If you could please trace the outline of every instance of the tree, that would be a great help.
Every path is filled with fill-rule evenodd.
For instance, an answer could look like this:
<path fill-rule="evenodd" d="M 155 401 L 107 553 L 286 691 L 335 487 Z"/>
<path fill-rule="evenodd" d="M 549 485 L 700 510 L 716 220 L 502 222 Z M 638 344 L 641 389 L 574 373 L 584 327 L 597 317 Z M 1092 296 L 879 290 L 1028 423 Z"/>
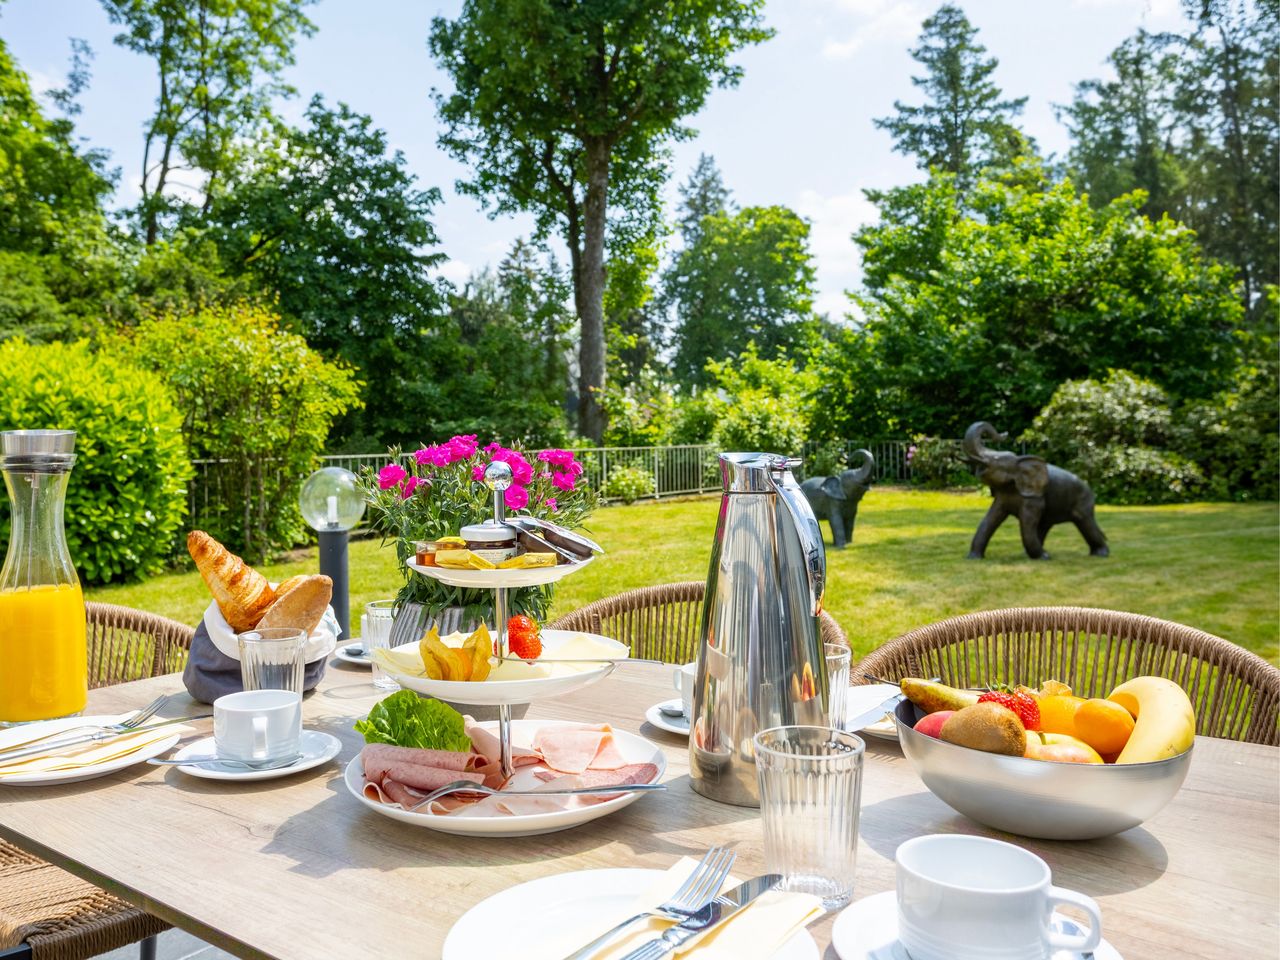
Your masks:
<path fill-rule="evenodd" d="M 444 259 L 430 216 L 440 196 L 437 189 L 419 189 L 400 152 L 388 153 L 386 134 L 343 103 L 331 110 L 316 96 L 307 109 L 304 128 L 277 127 L 248 148 L 248 162 L 226 173 L 205 217 L 189 212 L 193 225 L 204 224 L 232 277 L 248 276 L 275 298 L 282 320 L 328 356 L 341 358 L 355 366 L 368 386 L 364 411 L 355 411 L 335 429 L 340 438 L 384 444 L 419 441 L 419 412 L 404 405 L 405 385 L 426 375 L 423 340 L 439 322 L 445 306 L 443 285 L 431 273 Z"/>
<path fill-rule="evenodd" d="M 1229 268 L 1205 258 L 1189 229 L 1167 218 L 1153 222 L 1141 214 L 1142 192 L 1126 195 L 1097 211 L 1066 181 L 1042 191 L 981 179 L 961 204 L 950 175 L 936 173 L 929 182 L 896 195 L 897 206 L 882 207 L 882 222 L 855 235 L 875 278 L 856 299 L 866 317 L 864 325 L 827 350 L 817 412 L 821 436 L 918 433 L 958 437 L 969 423 L 983 418 L 1016 433 L 1027 426 L 1060 384 L 1068 380 L 1101 379 L 1112 369 L 1126 369 L 1157 384 L 1177 401 L 1212 396 L 1238 365 L 1241 310 Z M 905 276 L 886 267 L 913 259 L 921 222 L 932 223 L 935 257 Z M 918 212 L 901 215 L 913 200 Z M 882 419 L 869 423 L 869 410 Z"/>
<path fill-rule="evenodd" d="M 679 187 L 680 202 L 677 208 L 678 227 L 685 245 L 690 247 L 696 240 L 704 217 L 723 214 L 735 209 L 729 189 L 725 186 L 721 175 L 712 157 L 706 154 L 700 154 L 698 162 L 688 181 Z"/>
<path fill-rule="evenodd" d="M 1012 118 L 1020 114 L 1027 98 L 1001 99 L 1001 91 L 990 78 L 999 62 L 994 58 L 984 58 L 985 47 L 975 42 L 977 32 L 957 5 L 944 4 L 934 15 L 924 21 L 920 45 L 910 53 L 925 69 L 925 76 L 912 76 L 912 83 L 925 92 L 925 104 L 916 107 L 895 100 L 896 116 L 876 119 L 874 125 L 891 133 L 896 151 L 915 157 L 921 169 L 936 167 L 954 175 L 963 190 L 980 168 L 1007 155 Z"/>
<path fill-rule="evenodd" d="M 576 310 L 582 328 L 579 356 L 579 430 L 599 442 L 605 426 L 597 392 L 605 385 L 606 361 L 604 309 L 606 235 L 645 236 L 659 215 L 667 143 L 691 133 L 680 121 L 700 109 L 713 85 L 733 86 L 742 74 L 728 59 L 743 46 L 763 41 L 772 34 L 761 26 L 762 0 L 691 0 L 677 4 L 654 0 L 611 0 L 595 3 L 564 3 L 551 0 L 467 0 L 458 19 L 434 19 L 429 48 L 455 84 L 451 95 L 435 94 L 446 129 L 439 144 L 475 171 L 458 189 L 492 203 L 495 214 L 518 210 L 534 212 L 540 237 L 559 227 L 569 249 Z"/>
<path fill-rule="evenodd" d="M 726 360 L 740 354 L 753 341 L 764 359 L 773 359 L 795 336 L 799 325 L 810 319 L 815 273 L 808 245 L 809 223 L 784 206 L 748 207 L 738 213 L 704 216 L 695 244 L 680 251 L 665 278 L 665 295 L 676 317 L 674 371 L 681 383 L 697 385 L 708 383 L 707 360 Z"/>
<path fill-rule="evenodd" d="M 270 114 L 271 98 L 294 92 L 281 78 L 283 70 L 294 63 L 293 44 L 298 34 L 309 35 L 316 29 L 302 11 L 312 0 L 101 0 L 112 22 L 126 27 L 114 42 L 155 61 L 160 79 L 154 115 L 146 122 L 140 184 L 142 195 L 136 212 L 148 246 L 159 238 L 162 217 L 179 203 L 174 190 L 203 193 L 202 209 L 207 210 L 220 180 L 235 166 L 236 145 Z M 203 184 L 180 184 L 174 175 L 186 171 L 203 174 Z"/>
<path fill-rule="evenodd" d="M 574 317 L 568 305 L 571 301 L 571 286 L 555 256 L 546 249 L 519 237 L 497 269 L 498 285 L 510 315 L 531 348 L 535 361 L 520 379 L 534 384 L 537 393 L 554 404 L 563 401 L 568 385 L 569 334 L 574 325 Z"/>

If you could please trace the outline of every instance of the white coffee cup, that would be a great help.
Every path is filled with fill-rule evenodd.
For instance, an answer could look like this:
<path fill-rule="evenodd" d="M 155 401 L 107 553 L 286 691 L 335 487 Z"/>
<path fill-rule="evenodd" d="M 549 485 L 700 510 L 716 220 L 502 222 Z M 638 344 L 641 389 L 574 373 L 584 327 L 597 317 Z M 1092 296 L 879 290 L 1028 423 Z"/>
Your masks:
<path fill-rule="evenodd" d="M 899 940 L 913 960 L 1046 960 L 1055 950 L 1092 951 L 1101 941 L 1101 917 L 1098 903 L 1083 894 L 1051 885 L 1051 872 L 1044 860 L 1029 851 L 1009 843 L 968 835 L 928 835 L 906 841 L 896 849 Z M 1090 928 L 1085 935 L 1066 935 L 1049 926 L 1055 905 L 1072 906 L 1090 915 Z"/>
<path fill-rule="evenodd" d="M 233 693 L 220 697 L 213 703 L 215 751 L 220 758 L 254 762 L 284 758 L 299 753 L 301 741 L 301 696 L 295 692 L 283 690 L 255 690 Z"/>
<path fill-rule="evenodd" d="M 675 689 L 679 692 L 685 717 L 692 720 L 693 708 L 693 694 L 696 683 L 698 664 L 694 662 L 674 668 L 673 681 Z"/>

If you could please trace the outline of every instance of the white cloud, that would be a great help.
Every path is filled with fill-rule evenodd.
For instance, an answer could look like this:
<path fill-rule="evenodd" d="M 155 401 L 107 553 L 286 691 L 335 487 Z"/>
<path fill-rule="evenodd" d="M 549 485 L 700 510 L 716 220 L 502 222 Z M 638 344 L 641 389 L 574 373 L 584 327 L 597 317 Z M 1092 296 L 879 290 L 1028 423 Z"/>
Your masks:
<path fill-rule="evenodd" d="M 876 45 L 899 45 L 912 40 L 919 34 L 921 24 L 927 13 L 923 5 L 912 0 L 905 2 L 890 0 L 841 0 L 840 6 L 854 16 L 864 20 L 844 40 L 830 39 L 823 45 L 823 55 L 830 59 L 847 59 L 866 47 Z"/>
<path fill-rule="evenodd" d="M 459 287 L 463 286 L 471 276 L 474 268 L 467 262 L 459 259 L 449 259 L 438 268 L 440 276 Z"/>
<path fill-rule="evenodd" d="M 829 314 L 833 319 L 842 317 L 852 309 L 845 292 L 858 284 L 861 274 L 858 253 L 851 236 L 860 226 L 876 221 L 878 214 L 876 207 L 866 199 L 860 191 L 826 196 L 814 190 L 803 190 L 796 204 L 797 212 L 811 221 L 810 248 L 815 260 L 818 294 L 815 298 L 815 311 Z"/>

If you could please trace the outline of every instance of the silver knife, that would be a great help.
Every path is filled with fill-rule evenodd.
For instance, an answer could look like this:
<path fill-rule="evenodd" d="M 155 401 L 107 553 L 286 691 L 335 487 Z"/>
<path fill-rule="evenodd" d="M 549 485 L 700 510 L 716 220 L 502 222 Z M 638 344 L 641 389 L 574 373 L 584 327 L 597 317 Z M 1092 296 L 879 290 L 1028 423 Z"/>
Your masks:
<path fill-rule="evenodd" d="M 893 712 L 896 706 L 904 697 L 899 694 L 895 694 L 876 706 L 852 718 L 846 722 L 844 729 L 851 732 L 855 732 L 869 725 L 878 721 L 887 713 Z"/>
<path fill-rule="evenodd" d="M 647 942 L 624 956 L 621 960 L 654 960 L 668 954 L 691 940 L 701 937 L 729 919 L 757 898 L 781 883 L 782 876 L 778 874 L 766 874 L 745 882 L 713 900 L 686 920 L 668 929 L 658 938 Z"/>
<path fill-rule="evenodd" d="M 63 740 L 50 742 L 18 750 L 7 752 L 0 756 L 0 766 L 7 765 L 10 761 L 30 756 L 46 754 L 55 754 L 58 750 L 68 747 L 97 742 L 102 742 L 131 736 L 164 726 L 211 718 L 212 714 L 174 718 L 129 730 L 112 732 L 102 731 Z"/>

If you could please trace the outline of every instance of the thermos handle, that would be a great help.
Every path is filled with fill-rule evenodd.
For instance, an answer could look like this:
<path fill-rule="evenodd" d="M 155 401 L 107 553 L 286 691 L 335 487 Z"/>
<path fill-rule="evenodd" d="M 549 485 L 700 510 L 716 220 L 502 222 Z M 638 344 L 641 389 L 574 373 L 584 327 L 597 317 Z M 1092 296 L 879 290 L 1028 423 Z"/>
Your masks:
<path fill-rule="evenodd" d="M 821 613 L 825 586 L 825 551 L 818 522 L 789 470 L 803 462 L 797 458 L 777 457 L 771 465 L 769 472 L 770 482 L 788 509 L 804 554 L 812 615 L 817 616 Z"/>

